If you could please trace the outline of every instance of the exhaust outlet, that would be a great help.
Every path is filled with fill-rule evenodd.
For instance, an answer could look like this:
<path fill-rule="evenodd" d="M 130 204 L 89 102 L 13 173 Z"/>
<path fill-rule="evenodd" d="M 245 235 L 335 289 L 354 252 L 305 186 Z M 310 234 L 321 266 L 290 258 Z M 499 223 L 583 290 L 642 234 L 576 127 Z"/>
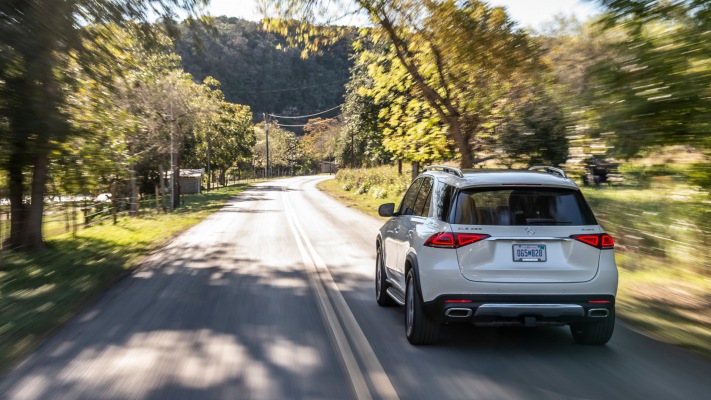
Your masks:
<path fill-rule="evenodd" d="M 458 318 L 463 318 L 470 317 L 472 314 L 472 310 L 468 308 L 450 308 L 445 311 L 445 316 L 449 317 Z"/>
<path fill-rule="evenodd" d="M 589 318 L 590 317 L 599 318 L 603 318 L 609 316 L 610 313 L 608 309 L 604 308 L 593 308 L 595 309 L 590 309 L 587 314 Z"/>

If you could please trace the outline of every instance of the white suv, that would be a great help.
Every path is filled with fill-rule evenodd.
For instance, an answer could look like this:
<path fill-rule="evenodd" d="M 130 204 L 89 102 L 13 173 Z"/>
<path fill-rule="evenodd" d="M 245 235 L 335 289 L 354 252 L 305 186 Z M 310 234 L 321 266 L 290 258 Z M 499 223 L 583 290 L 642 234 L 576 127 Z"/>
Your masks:
<path fill-rule="evenodd" d="M 615 321 L 615 300 L 618 278 L 614 255 L 614 240 L 599 226 L 576 184 L 561 169 L 550 167 L 533 167 L 529 170 L 476 170 L 466 171 L 444 166 L 432 166 L 424 169 L 408 189 L 397 211 L 393 203 L 380 205 L 379 214 L 390 218 L 380 230 L 376 243 L 377 252 L 375 278 L 376 300 L 382 306 L 405 305 L 406 338 L 413 344 L 432 344 L 437 340 L 440 324 L 447 322 L 463 322 L 487 324 L 521 324 L 527 326 L 547 324 L 569 324 L 576 343 L 602 345 L 612 337 Z"/>

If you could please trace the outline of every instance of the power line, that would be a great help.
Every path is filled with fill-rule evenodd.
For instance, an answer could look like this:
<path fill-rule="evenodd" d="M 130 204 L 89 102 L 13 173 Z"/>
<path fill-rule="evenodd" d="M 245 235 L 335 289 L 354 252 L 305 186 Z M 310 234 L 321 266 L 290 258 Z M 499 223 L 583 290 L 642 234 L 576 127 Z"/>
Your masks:
<path fill-rule="evenodd" d="M 309 125 L 316 125 L 328 122 L 330 122 L 338 117 L 342 115 L 343 114 L 340 114 L 336 116 L 331 118 L 316 122 L 308 124 L 299 124 L 295 125 L 289 124 L 274 124 L 280 127 L 303 127 Z"/>
<path fill-rule="evenodd" d="M 308 115 L 298 116 L 282 116 L 271 114 L 269 114 L 270 117 L 288 119 L 301 119 L 315 116 L 323 114 L 339 108 L 344 104 L 341 104 L 337 106 L 324 111 Z"/>
<path fill-rule="evenodd" d="M 342 80 L 335 81 L 314 85 L 281 89 L 268 90 L 252 91 L 236 91 L 233 93 L 241 93 L 239 94 L 248 93 L 274 93 L 292 91 L 302 90 L 320 87 L 331 85 L 339 83 L 345 83 L 349 81 L 346 79 Z"/>

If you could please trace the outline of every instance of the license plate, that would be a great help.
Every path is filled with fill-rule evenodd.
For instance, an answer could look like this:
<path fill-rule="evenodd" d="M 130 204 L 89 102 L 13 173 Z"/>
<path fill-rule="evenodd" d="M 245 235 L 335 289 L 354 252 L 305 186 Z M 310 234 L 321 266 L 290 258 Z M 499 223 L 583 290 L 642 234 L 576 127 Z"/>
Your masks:
<path fill-rule="evenodd" d="M 513 261 L 518 262 L 546 262 L 546 246 L 542 244 L 531 244 L 521 245 L 513 244 Z"/>

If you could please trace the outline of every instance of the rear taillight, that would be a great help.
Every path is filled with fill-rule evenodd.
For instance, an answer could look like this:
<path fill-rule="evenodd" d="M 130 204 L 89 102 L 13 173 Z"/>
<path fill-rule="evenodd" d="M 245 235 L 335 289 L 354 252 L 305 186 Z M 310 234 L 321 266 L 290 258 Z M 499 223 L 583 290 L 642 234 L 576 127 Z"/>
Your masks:
<path fill-rule="evenodd" d="M 453 233 L 443 232 L 431 236 L 425 243 L 424 245 L 429 247 L 444 248 L 457 248 L 477 242 L 490 237 L 490 235 L 483 234 Z"/>
<path fill-rule="evenodd" d="M 614 249 L 614 240 L 610 235 L 606 234 L 587 234 L 585 235 L 571 235 L 570 237 L 574 239 L 599 249 Z"/>

